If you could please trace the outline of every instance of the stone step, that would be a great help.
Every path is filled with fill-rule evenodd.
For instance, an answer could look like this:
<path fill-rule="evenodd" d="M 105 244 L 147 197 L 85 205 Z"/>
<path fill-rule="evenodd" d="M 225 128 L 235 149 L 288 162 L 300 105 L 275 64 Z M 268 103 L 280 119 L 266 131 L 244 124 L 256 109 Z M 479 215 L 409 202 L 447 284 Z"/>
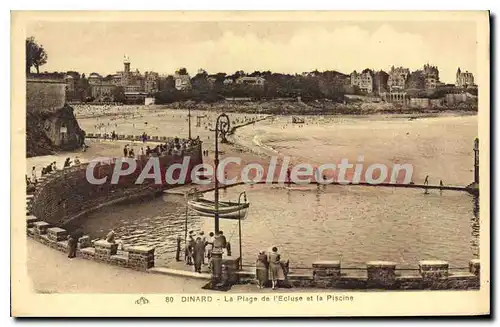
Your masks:
<path fill-rule="evenodd" d="M 173 269 L 162 267 L 154 267 L 147 270 L 148 272 L 161 274 L 175 276 L 190 278 L 201 279 L 210 280 L 211 278 L 211 274 L 205 273 L 197 273 L 190 271 L 181 270 Z"/>

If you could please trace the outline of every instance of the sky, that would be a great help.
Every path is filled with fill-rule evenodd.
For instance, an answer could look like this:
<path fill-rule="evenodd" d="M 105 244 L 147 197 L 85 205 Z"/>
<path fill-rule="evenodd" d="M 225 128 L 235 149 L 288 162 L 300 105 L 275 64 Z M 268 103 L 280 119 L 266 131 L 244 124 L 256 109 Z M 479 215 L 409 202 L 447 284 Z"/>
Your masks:
<path fill-rule="evenodd" d="M 104 75 L 123 70 L 124 54 L 130 58 L 132 70 L 153 71 L 165 74 L 173 74 L 176 69 L 184 66 L 192 76 L 200 67 L 211 73 L 224 72 L 231 74 L 238 70 L 248 72 L 269 70 L 284 73 L 298 73 L 315 70 L 335 70 L 346 73 L 366 68 L 389 70 L 392 65 L 405 67 L 415 70 L 427 63 L 439 66 L 441 82 L 454 83 L 457 68 L 477 74 L 476 49 L 476 24 L 472 21 L 414 21 L 410 22 L 394 21 L 377 22 L 341 21 L 256 21 L 158 22 L 123 22 L 39 21 L 28 25 L 27 36 L 34 36 L 38 43 L 43 45 L 48 54 L 48 62 L 40 71 L 64 71 L 73 70 L 83 73 L 97 72 Z"/>

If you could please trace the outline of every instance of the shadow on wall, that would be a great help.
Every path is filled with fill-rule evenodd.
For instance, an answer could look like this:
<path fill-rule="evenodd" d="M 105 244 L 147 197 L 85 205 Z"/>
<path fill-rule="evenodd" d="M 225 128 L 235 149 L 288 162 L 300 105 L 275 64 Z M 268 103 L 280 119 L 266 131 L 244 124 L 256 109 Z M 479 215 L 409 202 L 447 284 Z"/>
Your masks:
<path fill-rule="evenodd" d="M 64 81 L 28 78 L 26 88 L 26 156 L 30 157 L 50 154 L 54 151 L 61 150 L 67 151 L 76 149 L 82 145 L 85 137 L 85 133 L 80 127 L 73 113 L 73 108 L 65 104 L 65 86 Z"/>

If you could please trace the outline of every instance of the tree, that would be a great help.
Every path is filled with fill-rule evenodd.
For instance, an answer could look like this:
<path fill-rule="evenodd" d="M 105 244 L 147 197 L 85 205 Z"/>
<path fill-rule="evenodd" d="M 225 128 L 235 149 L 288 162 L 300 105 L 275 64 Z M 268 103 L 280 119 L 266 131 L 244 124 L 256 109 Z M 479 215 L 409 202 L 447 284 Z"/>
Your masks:
<path fill-rule="evenodd" d="M 47 63 L 47 54 L 45 50 L 42 45 L 38 45 L 34 37 L 30 37 L 26 39 L 26 74 L 30 73 L 32 65 L 36 68 L 37 74 L 39 74 L 39 67 Z"/>
<path fill-rule="evenodd" d="M 112 96 L 114 101 L 117 102 L 124 103 L 126 99 L 125 100 L 125 95 L 124 88 L 121 86 L 117 86 L 113 89 Z"/>

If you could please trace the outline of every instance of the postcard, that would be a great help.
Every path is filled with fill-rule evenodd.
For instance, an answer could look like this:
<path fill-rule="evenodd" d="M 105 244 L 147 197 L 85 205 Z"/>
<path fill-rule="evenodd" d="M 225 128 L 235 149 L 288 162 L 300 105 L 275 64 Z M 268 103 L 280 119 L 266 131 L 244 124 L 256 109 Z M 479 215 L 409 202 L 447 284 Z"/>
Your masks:
<path fill-rule="evenodd" d="M 11 18 L 12 97 L 11 248 L 12 316 L 217 317 L 294 317 L 488 315 L 490 311 L 490 101 L 489 11 L 229 12 L 12 11 Z"/>

